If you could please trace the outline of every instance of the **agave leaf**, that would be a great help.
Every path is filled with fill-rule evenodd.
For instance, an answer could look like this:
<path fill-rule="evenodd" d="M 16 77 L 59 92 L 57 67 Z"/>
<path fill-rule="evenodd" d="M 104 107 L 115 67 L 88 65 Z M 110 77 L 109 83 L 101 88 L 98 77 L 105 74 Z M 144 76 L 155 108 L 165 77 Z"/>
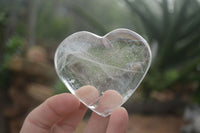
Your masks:
<path fill-rule="evenodd" d="M 93 25 L 94 29 L 97 29 L 100 33 L 105 34 L 107 33 L 106 29 L 97 21 L 91 16 L 85 12 L 86 11 L 82 9 L 82 8 L 75 5 L 73 5 L 69 7 L 70 10 L 83 19 L 87 21 L 85 22 L 88 22 L 92 27 Z"/>
<path fill-rule="evenodd" d="M 128 6 L 131 10 L 133 14 L 137 14 L 143 25 L 147 30 L 147 36 L 158 42 L 158 51 L 157 56 L 153 62 L 151 69 L 151 73 L 153 76 L 149 77 L 153 80 L 148 79 L 147 82 L 151 87 L 155 86 L 159 89 L 165 88 L 174 84 L 186 78 L 188 74 L 195 70 L 196 67 L 200 61 L 200 14 L 199 16 L 200 9 L 200 5 L 198 0 L 174 0 L 173 3 L 174 8 L 170 10 L 170 6 L 167 0 L 159 0 L 158 6 L 161 8 L 158 11 L 162 12 L 162 16 L 159 16 L 151 10 L 153 10 L 151 4 L 147 4 L 147 2 L 143 0 L 135 0 L 131 2 L 127 0 L 125 0 Z M 180 74 L 176 79 L 171 82 L 166 83 L 164 77 L 164 73 L 166 73 L 172 68 L 178 70 Z M 159 80 L 162 85 L 158 86 L 156 82 L 154 82 Z M 160 81 L 157 77 L 161 78 Z M 160 23 L 162 24 L 157 24 L 156 22 Z M 148 12 L 147 14 L 144 10 Z"/>
<path fill-rule="evenodd" d="M 170 17 L 170 13 L 168 8 L 168 4 L 167 0 L 162 0 L 164 1 L 160 2 L 160 6 L 162 7 L 162 11 L 163 17 L 162 16 L 163 24 L 163 28 L 162 28 L 164 32 L 163 32 L 162 36 L 165 37 L 169 31 L 170 19 L 171 15 Z"/>
<path fill-rule="evenodd" d="M 160 50 L 160 55 L 158 59 L 157 57 L 157 63 L 158 67 L 161 66 L 159 67 L 164 67 L 164 62 L 167 60 L 171 59 L 173 55 L 174 54 L 167 54 L 170 53 L 174 53 L 174 50 L 173 52 L 176 42 L 178 41 L 177 38 L 178 38 L 177 36 L 180 32 L 180 31 L 182 24 L 183 20 L 184 22 L 185 17 L 185 13 L 187 10 L 187 6 L 189 5 L 188 0 L 184 0 L 182 5 L 180 9 L 174 14 L 177 17 L 174 17 L 172 24 L 171 23 L 170 28 L 168 34 L 163 42 L 163 45 Z"/>
<path fill-rule="evenodd" d="M 199 7 L 199 11 L 196 12 L 195 12 L 186 19 L 187 23 L 185 24 L 181 30 L 181 33 L 183 33 L 179 35 L 179 39 L 181 39 L 187 37 L 187 36 L 195 34 L 196 31 L 200 32 L 196 29 L 200 29 L 200 17 L 199 12 L 200 12 L 200 8 Z"/>
<path fill-rule="evenodd" d="M 133 13 L 139 15 L 137 16 L 141 19 L 141 23 L 142 22 L 144 27 L 145 27 L 146 30 L 147 28 L 147 33 L 150 37 L 151 39 L 151 37 L 156 38 L 160 38 L 160 35 L 159 30 L 156 24 L 154 22 L 157 20 L 152 20 L 152 19 L 148 17 L 147 13 L 141 10 L 143 8 L 141 7 L 134 2 L 133 3 L 128 0 L 125 0 L 125 1 L 130 8 Z"/>

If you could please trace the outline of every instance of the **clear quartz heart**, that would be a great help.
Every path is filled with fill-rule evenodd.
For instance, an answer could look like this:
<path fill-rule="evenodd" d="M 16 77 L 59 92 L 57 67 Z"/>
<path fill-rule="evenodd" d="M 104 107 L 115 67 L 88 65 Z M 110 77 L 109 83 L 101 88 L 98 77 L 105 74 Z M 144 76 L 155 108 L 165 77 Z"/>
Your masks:
<path fill-rule="evenodd" d="M 133 93 L 139 85 L 143 79 L 147 72 L 150 66 L 152 57 L 150 48 L 146 40 L 136 33 L 130 30 L 126 29 L 116 29 L 102 37 L 86 31 L 83 31 L 75 33 L 66 38 L 58 47 L 55 56 L 55 66 L 57 73 L 68 89 L 73 94 L 84 104 L 89 108 L 98 114 L 105 117 L 109 115 L 116 108 L 122 105 Z"/>

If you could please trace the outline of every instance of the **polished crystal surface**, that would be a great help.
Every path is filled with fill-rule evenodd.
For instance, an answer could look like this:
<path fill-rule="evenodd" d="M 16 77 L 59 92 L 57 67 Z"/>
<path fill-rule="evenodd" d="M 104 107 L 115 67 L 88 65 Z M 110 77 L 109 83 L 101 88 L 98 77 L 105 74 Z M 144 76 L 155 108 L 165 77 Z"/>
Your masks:
<path fill-rule="evenodd" d="M 55 56 L 55 67 L 58 74 L 60 78 L 64 83 L 71 93 L 77 96 L 77 98 L 92 110 L 102 116 L 107 116 L 116 108 L 122 105 L 133 93 L 141 82 L 150 66 L 151 60 L 151 52 L 149 46 L 145 40 L 141 36 L 134 32 L 130 30 L 126 29 L 117 29 L 101 37 L 89 32 L 83 31 L 75 33 L 66 38 L 58 47 Z"/>

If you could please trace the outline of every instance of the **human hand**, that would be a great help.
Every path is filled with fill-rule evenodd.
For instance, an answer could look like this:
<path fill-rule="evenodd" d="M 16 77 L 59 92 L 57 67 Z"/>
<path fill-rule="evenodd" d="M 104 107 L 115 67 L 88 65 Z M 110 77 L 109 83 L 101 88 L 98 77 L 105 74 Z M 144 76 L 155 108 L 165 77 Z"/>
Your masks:
<path fill-rule="evenodd" d="M 52 97 L 48 99 L 43 103 L 32 111 L 27 117 L 25 120 L 21 130 L 20 133 L 71 133 L 75 132 L 76 128 L 83 117 L 87 109 L 88 108 L 81 103 L 80 103 L 78 99 L 74 96 L 68 93 L 63 93 L 65 94 L 60 94 Z M 102 117 L 93 112 L 84 131 L 84 133 L 125 133 L 128 123 L 128 114 L 126 110 L 122 107 L 118 107 L 120 108 L 115 109 L 110 116 L 106 117 Z"/>

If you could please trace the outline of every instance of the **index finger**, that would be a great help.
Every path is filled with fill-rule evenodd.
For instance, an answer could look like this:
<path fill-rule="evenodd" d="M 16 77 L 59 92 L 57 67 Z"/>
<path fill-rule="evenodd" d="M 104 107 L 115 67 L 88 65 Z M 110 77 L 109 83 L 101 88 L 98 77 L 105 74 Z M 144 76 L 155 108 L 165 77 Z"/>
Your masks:
<path fill-rule="evenodd" d="M 80 104 L 80 103 L 76 97 L 70 94 L 66 93 L 58 95 L 52 97 L 48 99 L 43 103 L 35 109 L 29 114 L 25 120 L 24 125 L 23 125 L 21 130 L 20 133 L 28 133 L 26 132 L 33 133 L 37 132 L 40 133 L 48 133 L 53 125 L 55 123 L 64 117 L 65 117 L 71 113 L 79 108 Z"/>

